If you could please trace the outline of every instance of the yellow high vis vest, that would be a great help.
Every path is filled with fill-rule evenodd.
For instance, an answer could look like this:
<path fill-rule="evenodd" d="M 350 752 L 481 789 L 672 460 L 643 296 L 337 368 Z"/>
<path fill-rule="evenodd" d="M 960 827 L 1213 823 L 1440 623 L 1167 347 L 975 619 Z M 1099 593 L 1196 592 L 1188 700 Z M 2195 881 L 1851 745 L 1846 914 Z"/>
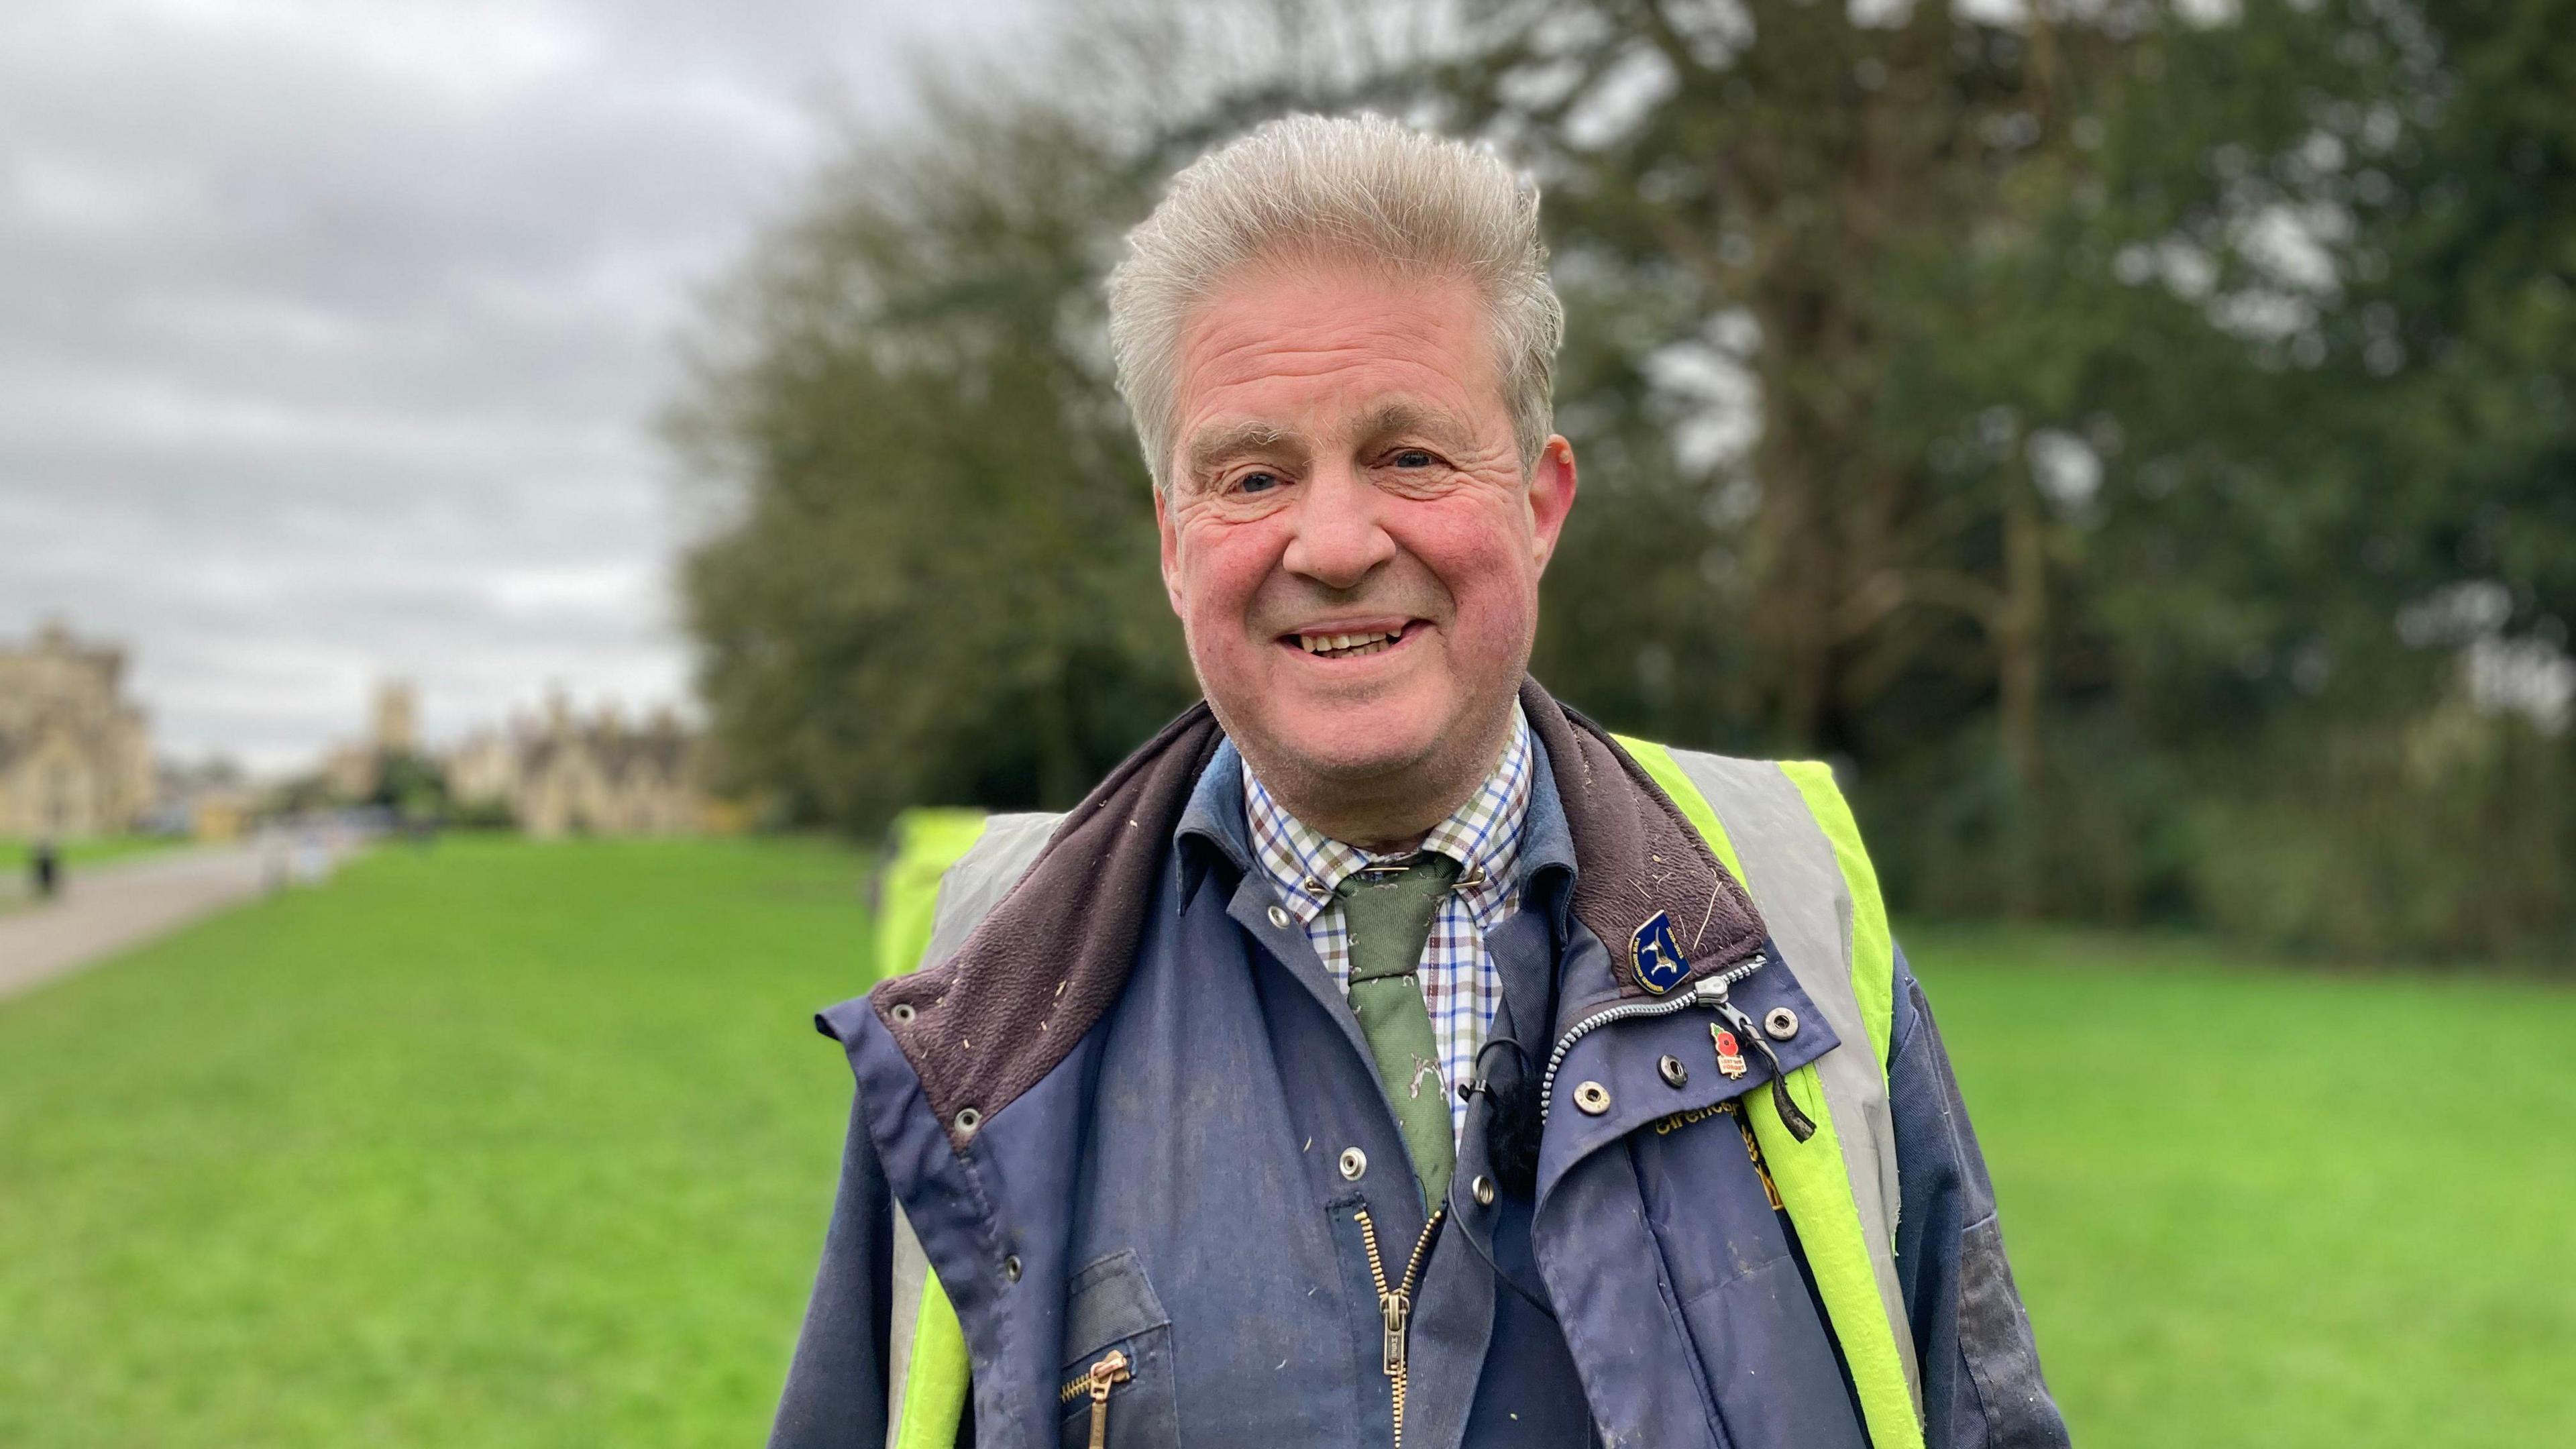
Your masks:
<path fill-rule="evenodd" d="M 1800 986 L 1828 1019 L 1843 1045 L 1789 1074 L 1786 1088 L 1818 1129 L 1803 1143 L 1787 1129 L 1766 1091 L 1742 1098 L 1858 1393 L 1872 1449 L 1922 1449 L 1920 1373 L 1893 1260 L 1900 1191 L 1886 1077 L 1893 1015 L 1894 949 L 1881 894 L 1849 807 L 1824 763 L 1745 760 L 1680 750 L 1622 736 L 1619 743 L 1690 821 L 1719 861 L 1750 893 Z M 1059 817 L 1027 814 L 979 818 L 944 811 L 937 827 L 905 831 L 882 888 L 879 973 L 908 969 L 953 951 L 1035 860 Z M 950 1449 L 962 1423 L 969 1378 L 968 1351 L 955 1313 L 898 1209 L 895 1238 L 888 1445 L 893 1449 Z"/>

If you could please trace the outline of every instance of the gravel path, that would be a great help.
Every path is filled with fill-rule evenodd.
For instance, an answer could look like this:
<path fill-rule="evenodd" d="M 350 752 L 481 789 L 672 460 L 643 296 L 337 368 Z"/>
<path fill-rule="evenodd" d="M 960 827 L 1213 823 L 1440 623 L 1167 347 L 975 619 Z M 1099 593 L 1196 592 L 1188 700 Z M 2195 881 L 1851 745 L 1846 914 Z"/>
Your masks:
<path fill-rule="evenodd" d="M 259 845 L 243 844 L 183 851 L 68 871 L 61 894 L 51 903 L 23 905 L 0 916 L 0 999 L 103 960 L 184 924 L 261 892 L 270 874 Z"/>

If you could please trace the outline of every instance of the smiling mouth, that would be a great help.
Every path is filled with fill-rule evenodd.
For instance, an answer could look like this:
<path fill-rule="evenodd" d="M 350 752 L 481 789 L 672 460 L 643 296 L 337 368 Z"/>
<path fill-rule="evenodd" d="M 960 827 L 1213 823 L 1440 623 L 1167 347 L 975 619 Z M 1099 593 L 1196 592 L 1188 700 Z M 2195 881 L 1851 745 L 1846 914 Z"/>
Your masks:
<path fill-rule="evenodd" d="M 1365 630 L 1291 634 L 1282 637 L 1281 643 L 1320 658 L 1334 660 L 1355 659 L 1385 652 L 1401 643 L 1415 627 L 1408 624 L 1394 629 L 1374 628 Z"/>

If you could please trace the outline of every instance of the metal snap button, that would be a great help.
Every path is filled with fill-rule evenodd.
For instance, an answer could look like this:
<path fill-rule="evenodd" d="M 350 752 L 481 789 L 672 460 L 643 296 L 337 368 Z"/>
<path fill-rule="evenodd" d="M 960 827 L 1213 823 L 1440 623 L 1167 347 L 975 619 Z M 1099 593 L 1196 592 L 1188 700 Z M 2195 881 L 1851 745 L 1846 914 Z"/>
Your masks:
<path fill-rule="evenodd" d="M 969 1106 L 960 1109 L 953 1117 L 953 1127 L 960 1136 L 972 1136 L 980 1126 L 982 1117 L 979 1109 Z"/>
<path fill-rule="evenodd" d="M 1363 1176 L 1367 1168 L 1366 1154 L 1356 1146 L 1345 1149 L 1340 1155 L 1338 1164 L 1341 1175 L 1347 1180 L 1355 1181 Z"/>
<path fill-rule="evenodd" d="M 1678 1089 L 1684 1087 L 1688 1081 L 1688 1070 L 1677 1056 L 1667 1054 L 1660 1057 L 1658 1063 L 1659 1073 L 1668 1086 Z"/>
<path fill-rule="evenodd" d="M 1777 1006 L 1766 1013 L 1763 1024 L 1766 1034 L 1775 1040 L 1785 1041 L 1794 1037 L 1799 1029 L 1799 1019 L 1794 1010 L 1786 1006 Z"/>
<path fill-rule="evenodd" d="M 915 1020 L 916 1010 L 910 1003 L 897 1003 L 890 1008 L 889 1016 L 896 1025 L 909 1025 Z"/>
<path fill-rule="evenodd" d="M 1575 1105 L 1587 1115 L 1598 1116 L 1606 1112 L 1611 1104 L 1611 1096 L 1607 1088 L 1598 1081 L 1588 1080 L 1578 1085 L 1573 1094 Z"/>
<path fill-rule="evenodd" d="M 1002 1266 L 1004 1275 L 1007 1281 L 1015 1283 L 1020 1280 L 1023 1271 L 1021 1259 L 1016 1255 L 1007 1255 Z"/>
<path fill-rule="evenodd" d="M 1470 1187 L 1473 1198 L 1479 1205 L 1490 1206 L 1495 1201 L 1496 1193 L 1495 1184 L 1489 1176 L 1479 1175 L 1473 1178 Z"/>
<path fill-rule="evenodd" d="M 1282 906 L 1274 904 L 1267 909 L 1267 918 L 1274 927 L 1284 929 L 1289 926 L 1291 919 L 1290 915 Z"/>

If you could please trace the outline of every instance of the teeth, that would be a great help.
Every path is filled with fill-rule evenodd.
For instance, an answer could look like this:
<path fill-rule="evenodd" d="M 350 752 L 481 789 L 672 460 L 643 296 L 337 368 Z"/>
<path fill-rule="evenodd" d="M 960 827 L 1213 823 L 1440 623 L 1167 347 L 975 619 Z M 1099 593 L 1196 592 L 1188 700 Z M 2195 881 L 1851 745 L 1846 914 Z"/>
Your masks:
<path fill-rule="evenodd" d="M 1401 630 L 1391 631 L 1375 631 L 1359 634 L 1301 634 L 1297 636 L 1301 646 L 1309 652 L 1320 655 L 1330 654 L 1360 657 L 1382 651 L 1400 638 Z"/>

